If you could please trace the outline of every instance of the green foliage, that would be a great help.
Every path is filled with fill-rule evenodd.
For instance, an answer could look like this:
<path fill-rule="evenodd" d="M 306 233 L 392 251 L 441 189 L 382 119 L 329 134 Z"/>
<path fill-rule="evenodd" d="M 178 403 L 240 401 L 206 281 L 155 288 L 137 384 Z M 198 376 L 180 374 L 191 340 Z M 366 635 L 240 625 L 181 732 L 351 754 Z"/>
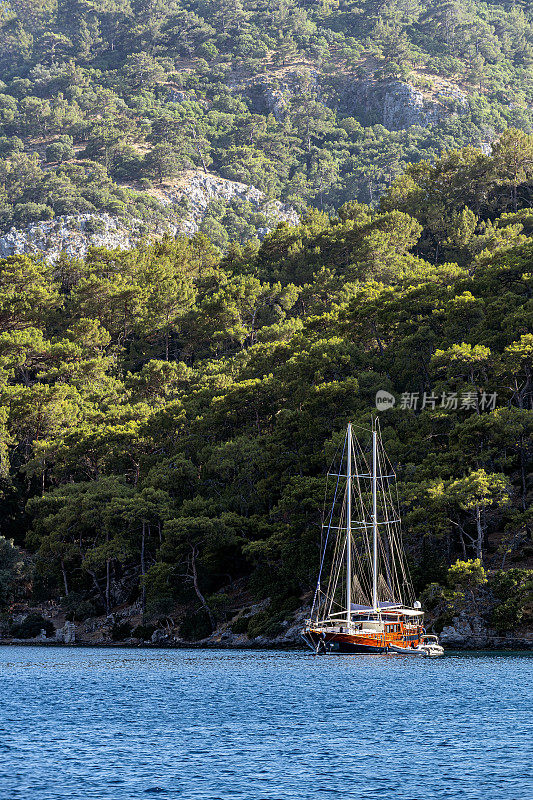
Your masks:
<path fill-rule="evenodd" d="M 153 633 L 155 630 L 155 626 L 143 624 L 135 627 L 131 632 L 131 637 L 139 639 L 143 641 L 150 641 Z"/>
<path fill-rule="evenodd" d="M 493 610 L 491 617 L 491 622 L 498 631 L 505 632 L 515 629 L 521 622 L 525 621 L 527 613 L 530 620 L 533 604 L 533 570 L 516 568 L 505 571 L 499 571 L 492 577 L 491 588 L 494 595 L 500 601 Z"/>
<path fill-rule="evenodd" d="M 240 615 L 236 620 L 231 623 L 231 629 L 233 633 L 239 635 L 247 633 L 251 618 L 243 615 Z"/>
<path fill-rule="evenodd" d="M 0 608 L 3 608 L 14 601 L 24 590 L 24 586 L 25 582 L 29 581 L 31 574 L 31 568 L 27 558 L 23 554 L 14 544 L 13 540 L 9 540 L 0 535 Z"/>
<path fill-rule="evenodd" d="M 62 598 L 62 607 L 70 621 L 83 621 L 90 617 L 95 616 L 96 610 L 94 603 L 84 598 L 83 594 L 79 592 L 72 592 L 66 597 Z"/>
<path fill-rule="evenodd" d="M 167 241 L 129 253 L 92 252 L 85 263 L 64 267 L 62 295 L 56 289 L 57 276 L 29 258 L 5 261 L 5 332 L 0 339 L 0 364 L 5 373 L 5 447 L 7 468 L 14 480 L 21 466 L 33 482 L 19 490 L 33 521 L 26 541 L 37 551 L 39 580 L 54 592 L 90 593 L 100 612 L 113 606 L 122 572 L 128 571 L 131 596 L 143 599 L 146 621 L 169 617 L 185 601 L 199 609 L 187 637 L 206 636 L 207 623 L 225 617 L 224 586 L 245 576 L 261 598 L 290 587 L 297 597 L 314 583 L 318 553 L 317 520 L 325 489 L 322 476 L 326 455 L 349 416 L 366 425 L 376 390 L 386 385 L 400 392 L 426 386 L 433 369 L 443 393 L 474 385 L 477 391 L 498 389 L 502 402 L 491 411 L 436 410 L 387 412 L 387 432 L 406 507 L 404 534 L 415 559 L 421 543 L 436 564 L 445 560 L 438 537 L 447 538 L 452 559 L 465 547 L 474 555 L 494 552 L 493 538 L 503 526 L 512 538 L 524 535 L 531 423 L 527 333 L 517 336 L 513 319 L 520 319 L 528 286 L 524 273 L 531 245 L 526 241 L 509 254 L 492 256 L 479 273 L 412 260 L 412 227 L 402 214 L 390 217 L 357 205 L 343 208 L 340 218 L 311 213 L 299 227 L 277 229 L 258 249 L 234 250 L 221 260 L 206 239 Z M 273 603 L 261 617 L 235 624 L 257 635 L 279 629 L 289 612 Z M 365 244 L 366 237 L 386 233 L 389 243 L 381 257 L 389 270 L 386 282 L 371 281 L 381 243 Z M 419 563 L 416 573 L 433 581 L 435 576 Z M 469 312 L 457 325 L 462 302 Z"/>
<path fill-rule="evenodd" d="M 487 576 L 480 559 L 470 559 L 466 561 L 459 560 L 449 568 L 447 577 L 450 587 L 459 587 L 462 589 L 472 589 L 487 583 Z"/>
<path fill-rule="evenodd" d="M 284 624 L 291 618 L 292 614 L 301 604 L 301 598 L 282 596 L 275 597 L 266 609 L 251 616 L 241 616 L 231 624 L 231 631 L 236 634 L 246 633 L 249 639 L 253 639 L 259 636 L 263 636 L 271 638 L 280 634 L 284 628 Z"/>
<path fill-rule="evenodd" d="M 471 1 L 466 12 L 453 3 L 376 3 L 372 0 L 350 0 L 325 6 L 297 0 L 289 7 L 253 2 L 141 4 L 138 0 L 103 3 L 63 0 L 59 3 L 14 1 L 3 5 L 0 26 L 0 225 L 3 229 L 66 214 L 106 211 L 155 223 L 175 216 L 142 189 L 141 180 L 169 181 L 182 169 L 196 168 L 248 183 L 303 210 L 308 204 L 329 212 L 354 199 L 375 205 L 384 193 L 406 204 L 412 217 L 427 216 L 428 202 L 435 212 L 427 220 L 424 247 L 452 252 L 454 260 L 463 260 L 467 252 L 502 236 L 476 229 L 496 207 L 515 211 L 529 203 L 531 106 L 532 12 L 527 4 Z M 249 240 L 255 224 L 246 209 L 232 210 L 223 222 L 212 209 L 202 227 L 224 249 L 230 239 Z M 434 112 L 417 114 L 410 101 L 405 119 L 389 118 L 386 99 L 401 89 L 400 81 L 431 96 Z M 493 144 L 493 160 L 474 151 L 458 160 L 457 147 Z M 447 165 L 436 174 L 429 163 L 447 152 Z M 395 184 L 408 163 L 419 168 Z M 471 179 L 469 193 L 462 194 L 463 178 Z M 438 193 L 450 195 L 443 204 L 433 202 Z"/>
<path fill-rule="evenodd" d="M 32 586 L 40 600 L 62 596 L 66 613 L 76 620 L 139 600 L 146 621 L 168 618 L 183 605 L 197 609 L 182 625 L 185 638 L 200 638 L 230 612 L 229 587 L 241 583 L 272 603 L 261 613 L 233 624 L 253 636 L 275 633 L 316 579 L 324 468 L 348 419 L 367 427 L 378 389 L 421 396 L 412 412 L 396 407 L 382 414 L 384 436 L 399 479 L 406 545 L 420 591 L 451 564 L 450 581 L 472 591 L 483 570 L 522 556 L 531 539 L 532 375 L 533 143 L 533 12 L 527 3 L 387 2 L 352 0 L 336 3 L 179 2 L 11 0 L 0 12 L 0 232 L 68 214 L 89 214 L 86 232 L 101 233 L 103 211 L 145 231 L 177 221 L 187 208 L 164 207 L 156 198 L 190 168 L 250 184 L 298 210 L 300 225 L 281 224 L 258 242 L 273 221 L 242 199 L 211 201 L 196 236 L 142 244 L 130 253 L 92 248 L 83 262 L 63 255 L 54 266 L 27 255 L 0 260 L 0 501 L 5 538 L 0 540 L 0 603 L 11 604 Z M 407 90 L 405 83 L 424 92 L 438 113 L 402 120 L 385 114 L 386 96 Z M 517 625 L 527 615 L 526 578 L 517 578 L 494 612 L 495 626 Z M 25 543 L 35 554 L 35 575 L 19 547 Z M 483 393 L 498 395 L 493 408 L 482 407 Z M 477 396 L 469 410 L 460 406 L 464 392 Z M 457 407 L 440 401 L 456 392 Z M 422 408 L 423 393 L 435 401 Z"/>
<path fill-rule="evenodd" d="M 75 153 L 73 146 L 73 141 L 72 136 L 64 135 L 59 137 L 57 141 L 50 143 L 46 148 L 46 160 L 49 162 L 59 162 L 68 161 L 75 157 Z"/>

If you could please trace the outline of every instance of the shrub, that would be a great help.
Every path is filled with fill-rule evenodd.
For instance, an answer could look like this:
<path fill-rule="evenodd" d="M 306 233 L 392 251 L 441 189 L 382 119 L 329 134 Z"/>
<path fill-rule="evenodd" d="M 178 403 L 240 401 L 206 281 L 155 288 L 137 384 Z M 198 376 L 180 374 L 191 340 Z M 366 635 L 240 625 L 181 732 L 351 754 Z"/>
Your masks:
<path fill-rule="evenodd" d="M 231 629 L 233 633 L 238 635 L 247 633 L 250 621 L 250 617 L 241 616 L 237 619 L 231 624 Z"/>
<path fill-rule="evenodd" d="M 448 569 L 448 582 L 450 586 L 458 586 L 464 589 L 472 589 L 483 584 L 487 583 L 486 573 L 479 558 L 465 561 L 459 560 Z"/>
<path fill-rule="evenodd" d="M 118 200 L 112 200 L 107 203 L 106 209 L 110 214 L 120 216 L 125 214 L 126 208 L 125 204 Z"/>
<path fill-rule="evenodd" d="M 179 629 L 180 637 L 188 641 L 195 641 L 203 639 L 210 635 L 212 631 L 211 625 L 208 617 L 204 610 L 202 609 L 187 616 L 182 622 Z"/>
<path fill-rule="evenodd" d="M 197 52 L 199 56 L 204 59 L 208 60 L 215 59 L 219 54 L 217 47 L 211 42 L 205 42 L 200 45 Z"/>
<path fill-rule="evenodd" d="M 518 626 L 522 620 L 524 615 L 524 611 L 519 598 L 509 598 L 500 604 L 492 611 L 491 620 L 491 624 L 500 632 L 506 632 L 512 630 Z"/>
<path fill-rule="evenodd" d="M 72 145 L 67 142 L 57 141 L 46 146 L 46 160 L 49 162 L 63 162 L 74 158 L 75 153 Z"/>
<path fill-rule="evenodd" d="M 147 625 L 143 624 L 134 628 L 131 634 L 132 637 L 145 641 L 149 641 L 151 638 L 153 633 L 156 629 L 154 625 L 149 624 Z"/>
<path fill-rule="evenodd" d="M 228 608 L 230 604 L 230 599 L 228 595 L 223 593 L 215 594 L 208 597 L 207 600 L 208 605 L 216 620 L 221 621 L 226 620 L 228 613 Z"/>
<path fill-rule="evenodd" d="M 96 217 L 92 217 L 87 219 L 85 223 L 85 232 L 89 234 L 95 234 L 104 233 L 106 229 L 106 225 L 103 219 Z"/>
<path fill-rule="evenodd" d="M 24 143 L 19 137 L 15 136 L 5 137 L 7 136 L 0 136 L 0 156 L 4 157 L 8 157 L 16 153 L 23 151 L 24 147 Z"/>
<path fill-rule="evenodd" d="M 155 620 L 160 617 L 169 615 L 173 610 L 175 602 L 173 598 L 164 596 L 162 597 L 156 597 L 147 601 L 144 617 L 145 620 Z"/>
<path fill-rule="evenodd" d="M 96 614 L 96 608 L 92 602 L 83 598 L 81 594 L 72 591 L 67 598 L 62 599 L 62 606 L 66 613 L 67 618 L 71 621 L 82 621 Z"/>
<path fill-rule="evenodd" d="M 424 590 L 421 595 L 421 602 L 423 608 L 429 611 L 433 610 L 445 599 L 445 595 L 443 587 L 435 582 L 429 584 Z"/>
<path fill-rule="evenodd" d="M 26 580 L 29 579 L 31 572 L 29 563 L 20 550 L 14 545 L 13 540 L 9 540 L 0 535 L 0 606 L 6 605 L 14 600 L 17 596 L 21 594 Z"/>
<path fill-rule="evenodd" d="M 509 631 L 517 627 L 523 620 L 525 613 L 525 607 L 530 604 L 533 598 L 533 570 L 515 568 L 506 571 L 500 570 L 492 577 L 490 587 L 494 595 L 501 601 L 494 609 L 491 616 L 491 622 L 494 627 L 501 632 Z"/>
<path fill-rule="evenodd" d="M 282 622 L 284 621 L 285 615 L 281 613 L 271 615 L 269 608 L 268 610 L 259 613 L 250 619 L 248 629 L 248 636 L 253 639 L 258 636 L 265 636 L 269 638 L 277 636 L 282 630 Z"/>
<path fill-rule="evenodd" d="M 294 596 L 274 598 L 268 608 L 251 617 L 246 618 L 242 618 L 232 625 L 233 633 L 246 632 L 249 638 L 254 638 L 258 636 L 264 636 L 272 638 L 280 634 L 284 628 L 283 624 L 293 613 L 300 605 L 300 599 Z M 244 627 L 245 620 L 247 622 L 246 629 Z M 234 629 L 237 624 L 238 630 Z"/>
<path fill-rule="evenodd" d="M 24 639 L 31 639 L 39 636 L 43 629 L 47 637 L 52 637 L 55 633 L 55 628 L 52 622 L 46 619 L 39 613 L 32 612 L 28 614 L 22 622 L 11 625 L 10 633 L 13 638 Z"/>
<path fill-rule="evenodd" d="M 129 622 L 118 621 L 114 623 L 111 631 L 111 635 L 112 641 L 122 641 L 131 637 L 132 635 L 132 628 Z"/>
<path fill-rule="evenodd" d="M 51 220 L 54 216 L 54 212 L 52 208 L 46 204 L 31 202 L 19 203 L 14 206 L 13 217 L 13 221 L 15 224 L 24 225 L 39 220 Z"/>

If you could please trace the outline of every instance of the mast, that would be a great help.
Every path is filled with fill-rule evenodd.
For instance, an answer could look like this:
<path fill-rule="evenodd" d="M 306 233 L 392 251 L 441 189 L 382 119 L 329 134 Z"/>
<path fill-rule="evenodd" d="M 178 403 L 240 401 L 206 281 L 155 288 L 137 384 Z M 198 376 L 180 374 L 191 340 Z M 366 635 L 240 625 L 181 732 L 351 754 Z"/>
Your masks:
<path fill-rule="evenodd" d="M 378 611 L 378 598 L 377 594 L 378 574 L 378 531 L 377 508 L 377 432 L 374 422 L 372 430 L 372 443 L 373 447 L 372 462 L 372 488 L 373 510 L 372 518 L 373 534 L 372 581 L 372 600 L 374 613 Z"/>
<path fill-rule="evenodd" d="M 351 552 L 351 516 L 352 480 L 352 425 L 350 421 L 348 424 L 347 441 L 348 448 L 347 461 L 347 509 L 346 507 L 347 520 L 346 529 L 347 529 L 346 552 L 347 562 L 346 585 L 346 620 L 349 627 L 351 619 L 351 593 L 352 575 Z"/>

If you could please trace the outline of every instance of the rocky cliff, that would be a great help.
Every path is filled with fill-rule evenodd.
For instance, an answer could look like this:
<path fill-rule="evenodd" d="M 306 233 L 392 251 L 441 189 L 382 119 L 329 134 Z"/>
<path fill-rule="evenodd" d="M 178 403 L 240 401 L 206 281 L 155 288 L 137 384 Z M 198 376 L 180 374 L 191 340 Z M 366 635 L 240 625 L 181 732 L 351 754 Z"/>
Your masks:
<path fill-rule="evenodd" d="M 446 648 L 472 650 L 480 649 L 511 650 L 533 649 L 533 635 L 530 629 L 521 629 L 503 634 L 490 627 L 480 614 L 469 614 L 462 612 L 452 618 L 449 625 L 444 626 L 440 634 L 441 644 Z"/>
<path fill-rule="evenodd" d="M 450 82 L 437 77 L 425 80 L 429 88 L 423 91 L 407 81 L 392 79 L 377 80 L 372 76 L 360 77 L 350 73 L 341 73 L 334 77 L 321 75 L 315 70 L 285 70 L 275 74 L 258 76 L 244 85 L 235 84 L 233 88 L 246 95 L 257 113 L 272 113 L 277 121 L 285 120 L 291 100 L 296 94 L 310 92 L 326 105 L 331 105 L 329 98 L 331 86 L 334 86 L 335 107 L 343 114 L 353 116 L 365 125 L 381 124 L 389 130 L 401 130 L 416 125 L 426 127 L 442 118 L 466 108 L 468 101 L 466 93 Z"/>
<path fill-rule="evenodd" d="M 0 237 L 0 257 L 4 258 L 12 255 L 43 253 L 48 260 L 55 261 L 62 252 L 72 257 L 83 258 L 90 246 L 102 246 L 112 249 L 128 249 L 132 247 L 145 229 L 140 220 L 134 219 L 124 219 L 103 213 L 97 215 L 89 214 L 60 216 L 56 219 L 33 223 L 22 229 L 13 228 L 7 233 Z"/>
<path fill-rule="evenodd" d="M 358 81 L 343 81 L 340 96 L 340 102 L 344 112 L 352 115 L 365 124 L 381 124 L 389 130 L 401 130 L 416 125 L 424 127 L 437 122 L 441 118 L 466 107 L 468 98 L 462 91 L 450 85 L 443 86 L 431 94 L 425 93 L 408 82 L 397 80 L 360 80 Z"/>
<path fill-rule="evenodd" d="M 254 212 L 264 215 L 269 222 L 266 226 L 257 230 L 260 239 L 279 222 L 284 221 L 294 224 L 298 224 L 298 215 L 291 207 L 278 201 L 267 198 L 263 192 L 256 188 L 240 182 L 230 180 L 216 175 L 195 170 L 185 172 L 175 181 L 152 190 L 152 194 L 166 207 L 186 203 L 186 212 L 176 228 L 179 232 L 191 235 L 198 231 L 211 202 L 221 200 L 228 203 L 235 201 L 249 204 Z"/>
<path fill-rule="evenodd" d="M 151 190 L 151 194 L 158 199 L 162 207 L 177 212 L 168 216 L 168 221 L 151 223 L 134 218 L 113 216 L 106 213 L 69 215 L 50 220 L 32 223 L 24 228 L 13 228 L 0 237 L 0 257 L 4 258 L 11 255 L 43 253 L 48 260 L 55 261 L 62 252 L 72 257 L 84 258 L 90 246 L 100 246 L 112 249 L 130 249 L 142 236 L 157 237 L 167 232 L 173 235 L 184 234 L 190 237 L 199 230 L 210 203 L 217 200 L 229 203 L 233 201 L 247 203 L 255 213 L 260 213 L 267 221 L 265 225 L 257 229 L 257 237 L 262 238 L 282 220 L 296 225 L 299 217 L 292 208 L 274 200 L 270 200 L 258 188 L 198 171 L 188 171 L 171 183 L 163 184 Z"/>

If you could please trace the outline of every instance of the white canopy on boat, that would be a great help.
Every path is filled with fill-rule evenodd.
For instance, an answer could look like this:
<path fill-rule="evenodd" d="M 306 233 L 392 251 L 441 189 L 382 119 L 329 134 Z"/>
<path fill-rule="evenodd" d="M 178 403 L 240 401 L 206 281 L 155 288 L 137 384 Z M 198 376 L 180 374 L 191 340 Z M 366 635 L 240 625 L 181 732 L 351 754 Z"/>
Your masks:
<path fill-rule="evenodd" d="M 403 606 L 399 603 L 395 603 L 386 601 L 380 601 L 378 605 L 378 612 L 396 612 L 405 616 L 410 616 L 414 617 L 419 616 L 423 616 L 423 611 L 419 609 L 407 608 Z M 360 614 L 371 614 L 375 612 L 372 606 L 366 605 L 355 604 L 351 603 L 351 611 Z M 345 617 L 347 612 L 338 612 L 330 615 L 330 617 Z"/>

